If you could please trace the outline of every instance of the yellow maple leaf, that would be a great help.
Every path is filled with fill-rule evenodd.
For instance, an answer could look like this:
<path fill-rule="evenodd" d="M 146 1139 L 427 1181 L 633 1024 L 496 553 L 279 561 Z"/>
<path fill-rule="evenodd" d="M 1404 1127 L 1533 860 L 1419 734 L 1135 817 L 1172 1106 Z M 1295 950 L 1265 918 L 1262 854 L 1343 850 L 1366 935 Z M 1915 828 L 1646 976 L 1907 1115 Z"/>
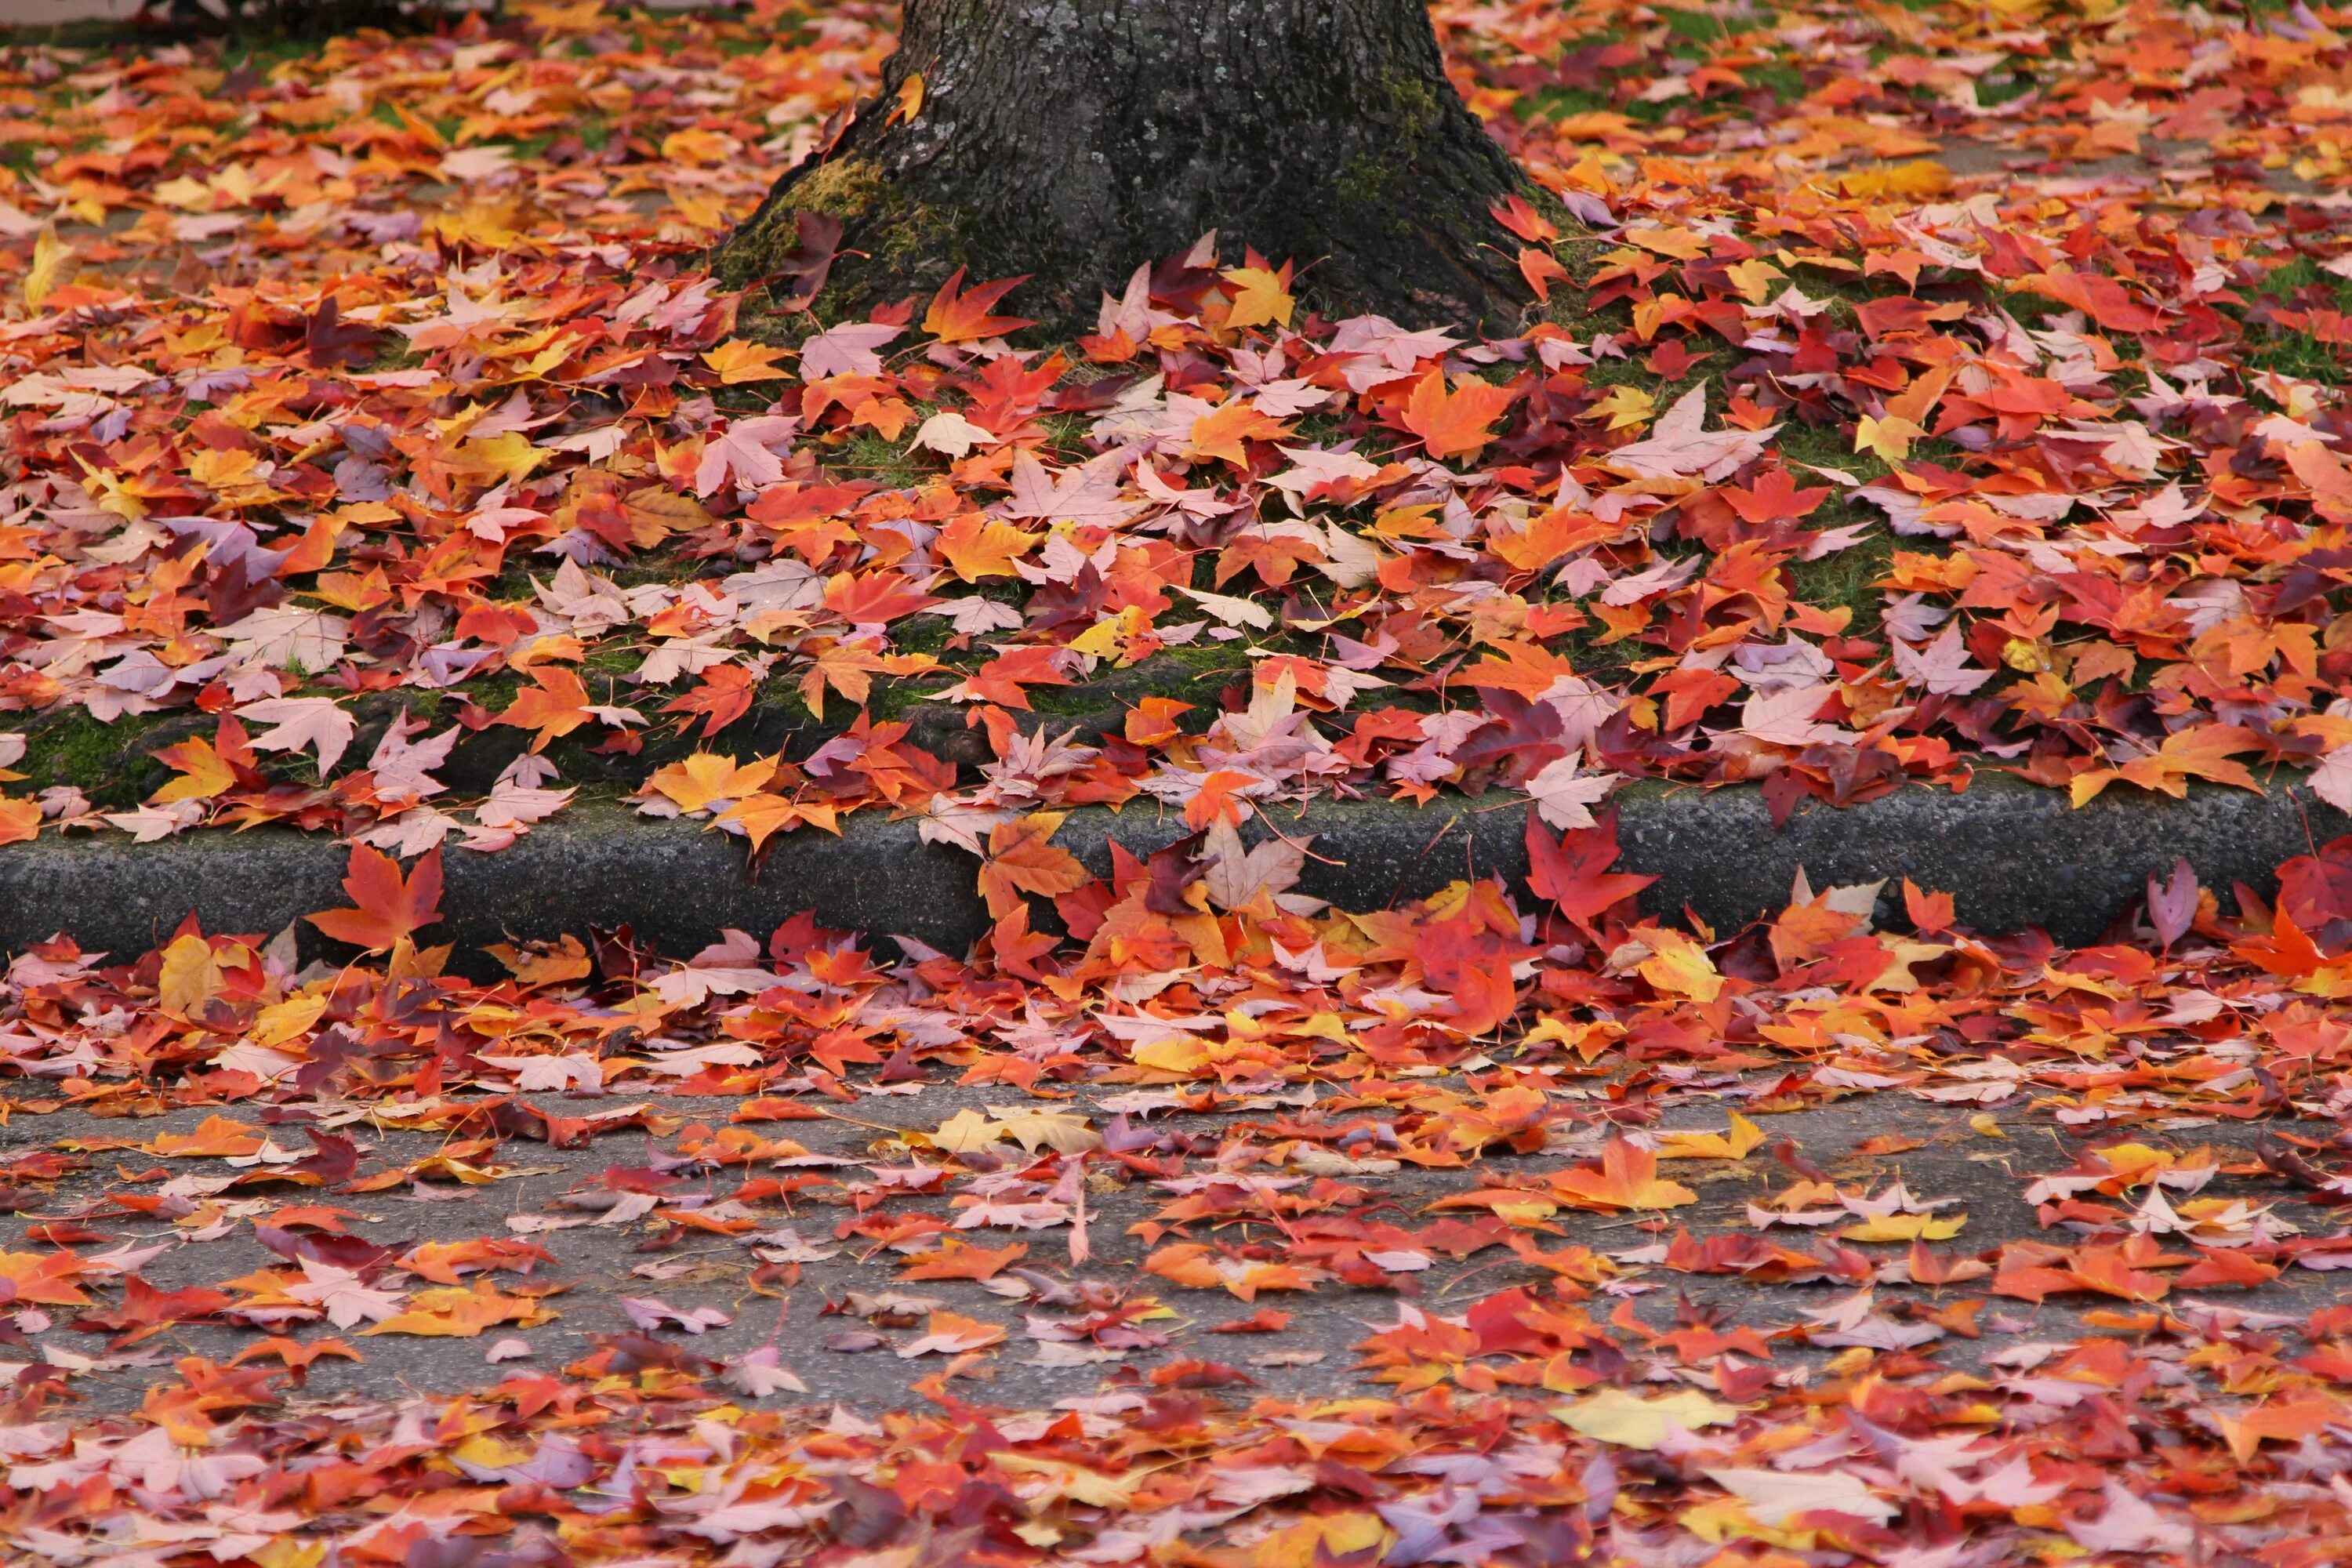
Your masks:
<path fill-rule="evenodd" d="M 1643 927 L 1633 939 L 1651 950 L 1636 965 L 1636 972 L 1658 990 L 1685 995 L 1702 1004 L 1710 1003 L 1720 994 L 1724 982 L 1701 944 L 1681 932 Z"/>
<path fill-rule="evenodd" d="M 1725 269 L 1727 277 L 1748 302 L 1760 305 L 1767 300 L 1771 280 L 1786 276 L 1780 268 L 1760 257 L 1728 265 Z"/>
<path fill-rule="evenodd" d="M 1894 1214 L 1871 1217 L 1840 1231 L 1843 1239 L 1858 1242 L 1941 1241 L 1958 1235 L 1967 1222 L 1966 1215 L 1942 1218 L 1927 1214 Z"/>
<path fill-rule="evenodd" d="M 158 979 L 158 1005 L 166 1014 L 184 1019 L 192 1017 L 221 989 L 223 974 L 208 942 L 202 936 L 184 934 L 176 937 L 163 951 Z"/>
<path fill-rule="evenodd" d="M 788 351 L 740 339 L 730 339 L 701 355 L 706 363 L 719 374 L 722 384 L 734 384 L 785 377 L 789 373 L 780 365 Z"/>
<path fill-rule="evenodd" d="M 1729 1133 L 1675 1131 L 1659 1132 L 1656 1152 L 1659 1158 L 1742 1159 L 1766 1141 L 1766 1134 L 1752 1121 L 1735 1111 L 1731 1114 Z"/>
<path fill-rule="evenodd" d="M 1358 1510 L 1315 1516 L 1286 1527 L 1256 1542 L 1249 1568 L 1314 1568 L 1315 1564 L 1345 1559 L 1376 1563 L 1397 1537 L 1377 1514 Z"/>
<path fill-rule="evenodd" d="M 1584 1436 L 1620 1447 L 1653 1451 L 1666 1438 L 1670 1426 L 1686 1431 L 1730 1424 L 1737 1416 L 1737 1408 L 1715 1400 L 1696 1388 L 1685 1388 L 1648 1400 L 1624 1389 L 1609 1388 L 1552 1412 L 1563 1424 Z"/>
<path fill-rule="evenodd" d="M 1153 628 L 1151 613 L 1141 605 L 1129 605 L 1113 616 L 1108 616 L 1065 645 L 1089 657 L 1113 658 L 1120 668 L 1134 663 L 1137 647 L 1150 636 Z"/>
<path fill-rule="evenodd" d="M 1652 418 L 1655 408 L 1654 397 L 1646 390 L 1622 384 L 1611 388 L 1609 394 L 1587 411 L 1586 418 L 1606 416 L 1608 429 L 1612 431 L 1640 426 Z"/>
<path fill-rule="evenodd" d="M 1288 327 L 1292 318 L 1295 302 L 1279 274 L 1263 267 L 1247 267 L 1223 269 L 1221 277 L 1236 288 L 1225 325 L 1235 328 L 1276 324 Z"/>
<path fill-rule="evenodd" d="M 293 997 L 264 1007 L 256 1017 L 249 1032 L 256 1043 L 268 1047 L 279 1046 L 308 1031 L 325 1012 L 330 998 L 324 991 L 313 995 Z"/>
<path fill-rule="evenodd" d="M 73 254 L 72 248 L 58 239 L 54 227 L 45 226 L 37 237 L 31 263 L 21 282 L 22 295 L 27 307 L 37 309 L 58 287 L 64 264 Z"/>
<path fill-rule="evenodd" d="M 1858 418 L 1853 450 L 1858 453 L 1869 450 L 1889 463 L 1907 457 L 1911 443 L 1927 436 L 1927 432 L 1910 420 L 1893 415 L 1882 419 L 1864 415 Z"/>

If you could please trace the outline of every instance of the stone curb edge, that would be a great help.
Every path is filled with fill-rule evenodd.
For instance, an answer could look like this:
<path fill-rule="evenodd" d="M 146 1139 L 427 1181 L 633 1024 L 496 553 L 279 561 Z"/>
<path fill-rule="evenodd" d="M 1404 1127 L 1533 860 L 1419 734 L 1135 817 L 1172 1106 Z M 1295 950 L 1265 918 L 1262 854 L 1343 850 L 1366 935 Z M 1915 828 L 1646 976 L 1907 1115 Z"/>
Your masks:
<path fill-rule="evenodd" d="M 1841 811 L 1809 802 L 1776 832 L 1757 788 L 1706 790 L 1637 784 L 1618 794 L 1621 868 L 1657 876 L 1642 904 L 1656 913 L 1691 909 L 1722 933 L 1783 905 L 1801 865 L 1816 887 L 1891 879 L 1880 912 L 1892 915 L 1901 878 L 1954 894 L 1960 922 L 1990 933 L 2038 925 L 2069 944 L 2090 942 L 2156 872 L 2186 857 L 2209 888 L 2243 881 L 2267 894 L 2278 863 L 2352 830 L 2352 820 L 2295 784 L 2256 792 L 2196 784 L 2181 801 L 2117 787 L 2076 811 L 2061 793 L 1982 774 L 1963 795 L 1916 787 Z M 446 852 L 444 919 L 425 939 L 458 944 L 458 967 L 488 942 L 630 925 L 639 942 L 667 954 L 688 955 L 731 926 L 761 936 L 803 909 L 830 928 L 910 937 L 960 954 L 989 924 L 969 853 L 920 841 L 915 822 L 853 816 L 839 837 L 803 828 L 776 840 L 754 876 L 742 840 L 690 820 L 647 820 L 612 804 L 582 804 L 495 855 Z M 0 849 L 0 948 L 11 952 L 63 931 L 89 949 L 128 957 L 158 943 L 194 909 L 208 931 L 277 932 L 310 912 L 342 905 L 346 847 L 324 837 L 265 826 L 240 833 L 204 832 L 141 847 L 121 839 L 51 837 Z M 1524 802 L 1498 794 L 1476 800 L 1445 796 L 1424 809 L 1390 801 L 1324 802 L 1272 814 L 1285 837 L 1316 837 L 1298 890 L 1360 911 L 1424 894 L 1464 874 L 1525 876 Z M 1141 856 L 1183 836 L 1181 819 L 1141 800 L 1122 810 L 1073 810 L 1055 839 L 1097 874 L 1108 872 L 1112 838 Z M 302 924 L 306 957 L 328 945 Z M 1262 841 L 1268 827 L 1253 821 L 1244 837 Z"/>

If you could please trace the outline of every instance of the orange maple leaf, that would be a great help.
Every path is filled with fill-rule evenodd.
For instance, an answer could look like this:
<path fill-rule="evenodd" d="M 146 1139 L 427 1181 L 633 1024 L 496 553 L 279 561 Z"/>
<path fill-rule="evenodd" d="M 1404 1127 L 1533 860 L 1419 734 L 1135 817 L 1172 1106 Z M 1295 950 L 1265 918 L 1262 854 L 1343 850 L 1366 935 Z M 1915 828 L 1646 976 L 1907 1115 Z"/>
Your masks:
<path fill-rule="evenodd" d="M 1245 467 L 1248 460 L 1244 444 L 1247 440 L 1276 441 L 1290 436 L 1290 426 L 1262 413 L 1246 398 L 1236 396 L 1195 420 L 1189 438 L 1192 449 L 1200 455 L 1223 458 L 1236 467 Z"/>
<path fill-rule="evenodd" d="M 161 1133 L 147 1146 L 147 1152 L 167 1157 L 238 1157 L 254 1155 L 263 1148 L 266 1141 L 261 1130 L 216 1114 L 209 1116 L 194 1132 L 184 1134 Z"/>
<path fill-rule="evenodd" d="M 34 800 L 0 797 L 0 845 L 28 841 L 37 837 L 44 816 L 40 804 Z"/>
<path fill-rule="evenodd" d="M 1948 892 L 1922 890 L 1906 877 L 1902 884 L 1906 912 L 1918 934 L 1932 936 L 1949 929 L 1957 919 L 1953 896 Z"/>
<path fill-rule="evenodd" d="M 1087 881 L 1087 872 L 1072 854 L 1048 842 L 1066 818 L 1066 813 L 1042 812 L 1031 814 L 992 829 L 988 856 L 978 879 L 992 919 L 1003 921 L 1020 906 L 1024 892 L 1052 896 L 1075 890 Z"/>
<path fill-rule="evenodd" d="M 967 270 L 961 266 L 943 284 L 928 309 L 921 329 L 946 343 L 980 341 L 1034 324 L 1030 319 L 990 315 L 989 310 L 1016 286 L 1026 279 L 1027 275 L 979 285 L 960 292 Z"/>
<path fill-rule="evenodd" d="M 2221 1417 L 2219 1424 L 2233 1457 L 2242 1464 L 2251 1459 L 2264 1438 L 2281 1441 L 2300 1441 L 2346 1420 L 2347 1413 L 2344 1405 L 2326 1394 L 2315 1391 L 2305 1394 L 2289 1395 L 2257 1405 L 2240 1418 Z"/>
<path fill-rule="evenodd" d="M 1311 1290 L 1315 1278 L 1296 1266 L 1275 1263 L 1251 1263 L 1223 1257 L 1209 1247 L 1199 1243 L 1169 1243 L 1155 1249 L 1143 1263 L 1143 1269 L 1188 1289 L 1223 1289 L 1244 1301 L 1252 1301 L 1258 1290 Z"/>
<path fill-rule="evenodd" d="M 1519 195 L 1514 193 L 1490 206 L 1490 214 L 1515 236 L 1532 244 L 1546 244 L 1559 237 L 1557 226 L 1534 208 Z"/>
<path fill-rule="evenodd" d="M 1400 420 L 1405 429 L 1422 437 L 1427 455 L 1434 458 L 1478 453 L 1493 437 L 1492 425 L 1517 399 L 1517 392 L 1474 379 L 1465 380 L 1458 391 L 1448 393 L 1442 369 L 1432 369 L 1414 385 Z"/>
<path fill-rule="evenodd" d="M 1062 650 L 1045 645 L 1027 644 L 1013 647 L 990 661 L 964 681 L 940 694 L 952 700 L 991 702 L 1010 709 L 1028 710 L 1032 708 L 1024 689 L 1027 685 L 1067 686 L 1073 682 L 1055 664 Z"/>
<path fill-rule="evenodd" d="M 1495 641 L 1496 654 L 1490 654 L 1463 678 L 1475 688 L 1508 690 L 1531 700 L 1539 700 L 1564 677 L 1574 677 L 1577 668 L 1572 661 L 1531 641 L 1504 638 Z"/>
<path fill-rule="evenodd" d="M 2181 1274 L 2176 1282 L 2183 1289 L 2206 1289 L 2226 1286 L 2257 1287 L 2277 1277 L 2281 1270 L 2279 1266 L 2249 1258 L 2242 1252 L 2225 1247 L 2199 1247 L 2200 1260 Z"/>
<path fill-rule="evenodd" d="M 363 845 L 354 845 L 342 885 L 356 907 L 318 912 L 304 917 L 327 937 L 372 951 L 386 951 L 402 938 L 441 919 L 438 907 L 443 883 L 442 853 L 438 846 L 419 860 L 404 879 L 394 858 Z"/>
<path fill-rule="evenodd" d="M 589 721 L 590 695 L 577 675 L 566 668 L 534 665 L 529 672 L 537 687 L 521 690 L 509 709 L 499 716 L 499 722 L 537 731 L 530 748 L 536 753 L 552 741 L 574 731 Z"/>
<path fill-rule="evenodd" d="M 527 1328 L 551 1319 L 556 1315 L 535 1300 L 503 1294 L 486 1279 L 469 1289 L 442 1288 L 419 1290 L 411 1297 L 408 1309 L 362 1331 L 368 1335 L 394 1333 L 446 1337 L 475 1337 L 492 1325 L 509 1321 Z"/>
<path fill-rule="evenodd" d="M 729 807 L 715 819 L 720 823 L 740 825 L 751 839 L 754 853 L 763 847 L 766 840 L 779 831 L 790 831 L 805 823 L 839 837 L 838 807 L 828 804 L 797 802 L 772 794 L 752 794 Z"/>
<path fill-rule="evenodd" d="M 905 1281 L 952 1279 L 985 1281 L 1026 1255 L 1026 1244 L 1016 1242 L 996 1250 L 969 1245 L 953 1237 L 946 1237 L 939 1250 L 920 1255 L 899 1276 Z"/>
<path fill-rule="evenodd" d="M 87 1304 L 90 1299 L 69 1281 L 82 1270 L 82 1258 L 69 1250 L 62 1249 L 48 1253 L 22 1253 L 0 1250 L 0 1282 L 9 1287 L 9 1297 L 15 1302 L 68 1306 Z"/>
<path fill-rule="evenodd" d="M 2132 1267 L 2120 1247 L 2105 1247 L 2079 1248 L 2070 1269 L 2066 1270 L 2078 1288 L 2136 1302 L 2150 1302 L 2162 1299 L 2170 1289 L 2170 1282 L 2163 1278 Z"/>
<path fill-rule="evenodd" d="M 1577 1206 L 1604 1209 L 1661 1209 L 1696 1203 L 1697 1194 L 1681 1184 L 1655 1177 L 1656 1157 L 1654 1151 L 1636 1148 L 1621 1137 L 1613 1137 L 1603 1146 L 1597 1168 L 1589 1163 L 1551 1175 L 1548 1184 L 1566 1201 Z"/>
<path fill-rule="evenodd" d="M 2116 768 L 2098 768 L 2075 775 L 2071 785 L 2072 805 L 2081 807 L 2117 779 L 2177 798 L 2184 798 L 2191 777 L 2249 789 L 2261 787 L 2243 765 L 2229 760 L 2233 754 L 2257 749 L 2261 743 L 2245 726 L 2205 724 L 2168 734 L 2157 752 L 2132 759 Z"/>
<path fill-rule="evenodd" d="M 1524 246 L 1517 254 L 1517 262 L 1522 277 L 1540 302 L 1549 303 L 1551 283 L 1556 280 L 1563 280 L 1569 276 L 1566 268 L 1549 249 Z"/>
<path fill-rule="evenodd" d="M 1045 536 L 1041 532 L 1029 532 L 976 512 L 959 515 L 941 531 L 934 543 L 938 553 L 963 582 L 973 583 L 986 578 L 1017 576 L 1013 562 L 1035 547 Z"/>
<path fill-rule="evenodd" d="M 184 799 L 204 800 L 214 798 L 236 785 L 235 771 L 205 736 L 195 735 L 157 750 L 153 755 L 180 773 L 152 795 L 150 803 L 161 805 Z"/>

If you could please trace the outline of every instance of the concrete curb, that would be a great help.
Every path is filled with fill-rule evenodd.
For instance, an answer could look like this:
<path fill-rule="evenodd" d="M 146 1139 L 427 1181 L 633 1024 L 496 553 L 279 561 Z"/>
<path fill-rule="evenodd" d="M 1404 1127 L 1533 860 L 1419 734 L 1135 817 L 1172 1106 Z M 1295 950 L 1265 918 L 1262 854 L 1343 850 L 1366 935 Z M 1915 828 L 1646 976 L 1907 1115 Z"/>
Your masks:
<path fill-rule="evenodd" d="M 2267 892 L 2279 862 L 2352 829 L 2352 820 L 2300 787 L 2279 784 L 2264 794 L 2198 785 L 2180 802 L 2117 788 L 2076 812 L 2062 794 L 1987 775 L 1961 795 L 1918 787 L 1843 811 L 1809 805 L 1776 833 L 1759 791 L 1746 786 L 1710 791 L 1634 784 L 1618 796 L 1622 866 L 1659 877 L 1643 901 L 1655 912 L 1691 909 L 1722 932 L 1781 906 L 1801 865 L 1817 886 L 1903 877 L 1955 894 L 1960 921 L 1988 932 L 2040 925 L 2064 942 L 2089 942 L 2155 871 L 2183 857 L 2217 889 L 2241 880 Z M 777 840 L 754 879 L 742 841 L 692 821 L 649 821 L 612 805 L 582 805 L 494 856 L 447 852 L 443 921 L 426 938 L 458 944 L 461 956 L 492 942 L 628 924 L 640 941 L 667 953 L 688 954 L 730 926 L 761 935 L 805 908 L 827 927 L 908 936 L 959 953 L 987 926 L 970 854 L 920 841 L 915 823 L 853 816 L 840 838 L 804 829 Z M 194 908 L 207 930 L 273 933 L 310 912 L 341 905 L 346 848 L 327 837 L 261 827 L 243 833 L 199 833 L 142 847 L 119 838 L 44 838 L 0 850 L 0 946 L 12 952 L 64 930 L 91 948 L 128 957 L 156 944 Z M 1445 798 L 1423 810 L 1387 801 L 1323 802 L 1275 818 L 1286 837 L 1317 836 L 1299 890 L 1358 910 L 1426 893 L 1464 874 L 1524 877 L 1523 804 L 1514 797 Z M 1139 802 L 1119 814 L 1095 807 L 1072 812 L 1056 839 L 1098 874 L 1108 871 L 1111 839 L 1141 855 L 1183 836 L 1181 821 Z M 326 945 L 303 924 L 306 953 Z"/>

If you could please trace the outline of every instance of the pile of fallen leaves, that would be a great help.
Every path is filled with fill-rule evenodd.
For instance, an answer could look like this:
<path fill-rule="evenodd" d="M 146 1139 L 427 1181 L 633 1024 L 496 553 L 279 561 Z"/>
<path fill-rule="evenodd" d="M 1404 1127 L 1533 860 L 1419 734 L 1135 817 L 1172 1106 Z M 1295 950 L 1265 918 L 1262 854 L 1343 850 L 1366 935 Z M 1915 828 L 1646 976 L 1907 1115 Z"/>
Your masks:
<path fill-rule="evenodd" d="M 2241 890 L 2231 914 L 2183 868 L 2087 949 L 1954 929 L 1949 898 L 1906 884 L 1900 931 L 1873 929 L 1877 887 L 1804 889 L 1773 920 L 1727 936 L 1640 918 L 1608 824 L 1556 837 L 1529 812 L 1532 896 L 1478 882 L 1377 914 L 1328 910 L 1287 892 L 1288 870 L 1182 844 L 1062 894 L 1070 941 L 1024 940 L 1017 916 L 967 961 L 792 923 L 667 963 L 614 934 L 498 953 L 510 978 L 487 985 L 442 973 L 434 856 L 405 884 L 373 850 L 354 852 L 351 905 L 312 918 L 373 957 L 294 972 L 287 943 L 196 930 L 129 963 L 50 942 L 9 965 L 0 1043 L 17 1084 L 6 1202 L 26 1228 L 0 1259 L 9 1345 L 0 1540 L 38 1561 L 207 1564 L 1176 1562 L 1297 1568 L 1330 1562 L 1986 1564 L 2116 1553 L 2284 1567 L 2335 1562 L 2352 1519 L 2352 1312 L 2324 1282 L 2352 1264 L 2352 838 L 2287 864 L 2274 908 Z M 1981 1144 L 2033 1222 L 1969 1241 L 1964 1200 L 1871 1174 L 1878 1158 L 1953 1142 Z M 488 1363 L 535 1362 L 566 1312 L 586 1323 L 546 1365 L 413 1377 L 401 1397 L 333 1387 L 408 1339 L 489 1340 Z M 1296 1314 L 1339 1294 L 1358 1363 L 1296 1393 L 1265 1384 L 1330 1352 L 1285 1346 Z M 451 1205 L 502 1185 L 517 1194 L 489 1233 L 394 1241 L 385 1205 Z M 761 1296 L 854 1325 L 704 1353 Z M 1907 1106 L 1845 1157 L 1772 1130 L 1885 1100 Z M 810 1396 L 844 1357 L 886 1352 L 908 1370 L 862 1407 Z M 564 1247 L 628 1241 L 622 1296 Z M 521 1194 L 566 1150 L 576 1180 L 536 1203 Z M 1027 1405 L 990 1387 L 1000 1375 L 1049 1380 Z M 979 1096 L 936 1121 L 909 1112 L 961 1090 Z"/>
<path fill-rule="evenodd" d="M 777 296 L 739 300 L 702 270 L 709 247 L 877 76 L 890 17 L 857 5 L 648 16 L 576 4 L 278 57 L 0 46 L 0 698 L 3 837 L 287 823 L 350 838 L 349 904 L 310 920 L 360 959 L 303 965 L 290 936 L 182 930 L 139 956 L 39 944 L 0 981 L 8 1142 L 0 1168 L 0 1540 L 27 1561 L 248 1568 L 1001 1563 L 1983 1564 L 2147 1557 L 2292 1568 L 2340 1561 L 2352 1523 L 2352 839 L 2290 861 L 2274 900 L 2172 873 L 2091 947 L 1959 929 L 1942 892 L 1800 886 L 1776 918 L 1730 933 L 1640 914 L 1604 799 L 1622 777 L 1760 782 L 1776 812 L 2002 767 L 2085 798 L 2305 765 L 2322 797 L 2352 805 L 2344 402 L 2347 41 L 2334 13 L 2002 5 L 1682 10 L 1527 3 L 1438 8 L 1462 87 L 1570 219 L 1505 210 L 1558 317 L 1504 342 L 1314 316 L 1287 261 L 1194 251 L 1142 269 L 1079 343 L 1028 348 L 1010 281 L 964 279 L 856 321 L 825 312 L 826 226 Z M 975 853 L 992 929 L 964 955 L 788 924 L 677 959 L 612 930 L 460 955 L 434 943 L 446 854 L 498 849 L 593 785 L 765 842 L 886 809 Z M 1260 806 L 1315 793 L 1527 793 L 1528 886 L 1464 882 L 1396 910 L 1335 911 L 1295 890 L 1310 844 L 1241 838 Z M 1191 837 L 1095 878 L 1055 838 L 1069 806 L 1144 797 L 1182 812 Z"/>
<path fill-rule="evenodd" d="M 3 756 L 33 782 L 0 805 L 0 836 L 287 822 L 399 851 L 499 848 L 592 785 L 764 840 L 862 807 L 934 815 L 961 837 L 1021 808 L 1153 797 L 1200 825 L 1322 792 L 1525 789 L 1564 827 L 1627 776 L 1761 784 L 1776 813 L 2002 768 L 2086 798 L 2306 767 L 2322 797 L 2351 805 L 2345 416 L 2337 385 L 2347 327 L 2345 36 L 2307 8 L 2260 22 L 2152 5 L 1673 10 L 1530 4 L 1440 9 L 1462 85 L 1559 208 L 1501 211 L 1556 318 L 1500 342 L 1307 313 L 1288 260 L 1223 266 L 1209 244 L 1140 270 L 1076 344 L 1026 348 L 1014 281 L 962 279 L 852 321 L 824 311 L 834 226 L 811 218 L 794 274 L 747 303 L 701 270 L 709 246 L 876 77 L 888 16 L 859 5 L 659 16 L 525 4 L 507 21 L 239 62 L 195 50 L 0 49 L 0 252 L 15 282 L 0 339 L 0 709 L 23 717 Z"/>

